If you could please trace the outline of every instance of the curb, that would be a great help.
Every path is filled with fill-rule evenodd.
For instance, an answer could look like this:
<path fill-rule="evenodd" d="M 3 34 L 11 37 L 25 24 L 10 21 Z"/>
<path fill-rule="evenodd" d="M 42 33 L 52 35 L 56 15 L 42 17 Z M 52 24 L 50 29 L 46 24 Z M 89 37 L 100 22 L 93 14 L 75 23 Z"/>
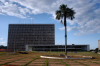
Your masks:
<path fill-rule="evenodd" d="M 92 59 L 92 57 L 90 55 L 89 58 L 66 58 L 56 57 L 52 57 L 44 56 L 40 56 L 41 58 L 45 58 L 56 59 Z M 82 56 L 85 57 L 87 56 Z"/>

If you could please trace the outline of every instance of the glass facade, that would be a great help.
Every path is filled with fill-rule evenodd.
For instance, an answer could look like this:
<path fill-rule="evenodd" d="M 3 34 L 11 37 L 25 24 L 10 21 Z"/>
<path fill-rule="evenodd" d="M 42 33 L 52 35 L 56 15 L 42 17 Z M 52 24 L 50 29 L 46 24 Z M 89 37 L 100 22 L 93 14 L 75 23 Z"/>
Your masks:
<path fill-rule="evenodd" d="M 9 24 L 8 35 L 8 49 L 14 50 L 15 49 L 17 51 L 25 51 L 25 47 L 26 43 L 28 45 L 32 44 L 30 45 L 54 45 L 55 43 L 55 29 L 53 28 L 55 28 L 54 24 Z"/>

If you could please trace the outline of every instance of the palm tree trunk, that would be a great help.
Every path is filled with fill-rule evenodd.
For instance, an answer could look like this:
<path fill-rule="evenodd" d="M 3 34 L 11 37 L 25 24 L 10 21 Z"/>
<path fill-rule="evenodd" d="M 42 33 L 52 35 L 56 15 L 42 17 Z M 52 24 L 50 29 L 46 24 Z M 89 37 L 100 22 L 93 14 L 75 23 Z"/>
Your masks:
<path fill-rule="evenodd" d="M 66 29 L 66 25 L 65 28 L 65 58 L 67 55 L 67 49 L 66 51 L 67 47 L 67 40 Z"/>
<path fill-rule="evenodd" d="M 66 16 L 64 16 L 64 20 L 65 32 L 65 57 L 67 57 L 67 49 L 66 51 L 67 47 L 67 37 L 66 26 Z"/>

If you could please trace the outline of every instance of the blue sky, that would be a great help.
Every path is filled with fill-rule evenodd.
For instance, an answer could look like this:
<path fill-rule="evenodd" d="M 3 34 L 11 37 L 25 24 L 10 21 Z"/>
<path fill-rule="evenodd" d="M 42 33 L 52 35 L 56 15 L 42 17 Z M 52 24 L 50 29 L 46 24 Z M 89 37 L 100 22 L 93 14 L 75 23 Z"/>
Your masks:
<path fill-rule="evenodd" d="M 68 4 L 66 5 L 70 8 L 74 8 L 72 9 L 75 10 L 76 14 L 75 15 L 75 19 L 72 21 L 68 19 L 67 20 L 67 25 L 68 23 L 67 30 L 67 36 L 68 34 L 67 41 L 68 45 L 75 44 L 79 44 L 83 45 L 84 44 L 88 44 L 90 45 L 90 49 L 94 49 L 98 47 L 98 40 L 100 40 L 100 1 L 98 0 L 0 0 L 0 45 L 2 45 L 7 46 L 8 30 L 8 25 L 11 24 L 46 24 L 55 24 L 55 44 L 62 44 L 66 43 L 64 41 L 64 25 L 59 22 L 61 21 L 55 20 L 55 11 L 58 10 L 60 5 L 63 4 Z"/>

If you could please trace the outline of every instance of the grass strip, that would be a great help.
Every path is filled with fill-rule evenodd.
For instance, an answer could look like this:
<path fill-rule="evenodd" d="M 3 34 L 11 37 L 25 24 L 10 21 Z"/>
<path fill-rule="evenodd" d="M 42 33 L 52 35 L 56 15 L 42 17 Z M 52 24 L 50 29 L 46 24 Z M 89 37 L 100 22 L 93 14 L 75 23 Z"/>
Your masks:
<path fill-rule="evenodd" d="M 59 59 L 64 65 L 69 66 L 69 65 L 64 62 L 60 59 Z"/>
<path fill-rule="evenodd" d="M 46 66 L 48 66 L 48 57 L 46 60 Z"/>
<path fill-rule="evenodd" d="M 33 61 L 39 58 L 38 56 L 37 58 L 35 58 L 24 65 L 21 66 L 26 66 L 32 62 Z"/>
<path fill-rule="evenodd" d="M 99 64 L 100 63 L 88 61 L 91 63 Z"/>
<path fill-rule="evenodd" d="M 99 64 L 100 63 L 94 62 L 91 63 Z"/>
<path fill-rule="evenodd" d="M 88 66 L 90 66 L 81 62 L 75 61 L 76 62 L 83 65 Z"/>
<path fill-rule="evenodd" d="M 9 63 L 10 63 L 21 60 L 22 59 L 25 59 L 23 58 L 19 59 L 9 62 L 3 63 L 5 64 L 0 64 L 1 65 L 5 65 Z"/>

